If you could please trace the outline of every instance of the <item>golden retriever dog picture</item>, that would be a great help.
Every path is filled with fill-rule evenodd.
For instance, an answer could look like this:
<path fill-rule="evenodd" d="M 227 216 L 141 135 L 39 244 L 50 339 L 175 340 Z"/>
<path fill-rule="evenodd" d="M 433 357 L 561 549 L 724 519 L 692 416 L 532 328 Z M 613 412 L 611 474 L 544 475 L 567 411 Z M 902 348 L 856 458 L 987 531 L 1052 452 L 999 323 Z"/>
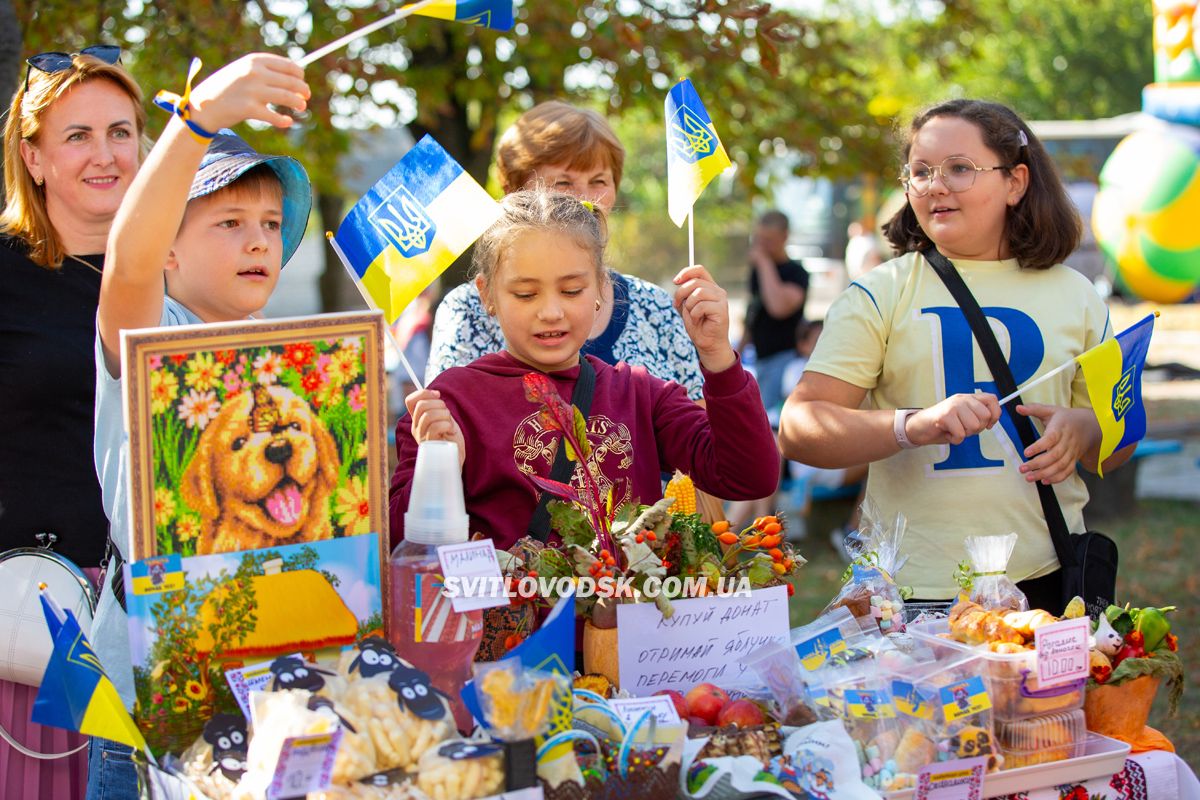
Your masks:
<path fill-rule="evenodd" d="M 195 552 L 201 555 L 253 549 L 326 539 L 333 535 L 330 500 L 337 487 L 340 463 L 336 442 L 309 403 L 283 386 L 259 384 L 226 402 L 204 429 L 179 487 L 182 500 L 201 517 Z"/>
<path fill-rule="evenodd" d="M 175 554 L 188 557 L 286 546 L 377 533 L 382 549 L 387 537 L 387 415 L 382 314 L 343 313 L 310 317 L 130 331 L 123 336 L 123 362 L 130 366 L 124 396 L 128 421 L 132 561 Z"/>

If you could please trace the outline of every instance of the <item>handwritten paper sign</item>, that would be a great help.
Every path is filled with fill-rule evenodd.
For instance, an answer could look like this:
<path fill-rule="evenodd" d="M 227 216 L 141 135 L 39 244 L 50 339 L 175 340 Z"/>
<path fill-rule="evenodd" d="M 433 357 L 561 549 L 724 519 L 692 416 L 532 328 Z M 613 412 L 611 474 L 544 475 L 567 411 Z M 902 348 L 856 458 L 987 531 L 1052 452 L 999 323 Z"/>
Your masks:
<path fill-rule="evenodd" d="M 919 771 L 913 800 L 978 800 L 983 797 L 982 789 L 986 766 L 987 757 L 952 760 L 926 766 Z"/>
<path fill-rule="evenodd" d="M 688 690 L 697 683 L 711 682 L 726 690 L 759 684 L 756 674 L 739 662 L 744 657 L 771 640 L 788 647 L 789 635 L 786 586 L 777 586 L 753 591 L 749 596 L 708 597 L 672 601 L 674 614 L 666 619 L 652 602 L 617 605 L 618 652 L 621 687 L 635 696 L 646 696 L 663 689 Z"/>
<path fill-rule="evenodd" d="M 1040 688 L 1047 688 L 1087 678 L 1090 670 L 1089 648 L 1090 620 L 1086 616 L 1043 626 L 1035 630 L 1035 641 L 1038 680 Z"/>
<path fill-rule="evenodd" d="M 247 720 L 251 720 L 249 696 L 252 691 L 265 691 L 273 679 L 273 675 L 269 669 L 271 661 L 249 665 L 241 668 L 226 670 L 225 675 L 226 679 L 229 684 L 235 699 Z M 294 653 L 289 657 L 303 658 L 300 653 Z"/>
<path fill-rule="evenodd" d="M 301 796 L 328 788 L 331 782 L 334 762 L 343 733 L 340 727 L 330 733 L 288 738 L 284 740 L 271 784 L 267 788 L 266 797 L 271 800 Z"/>
<path fill-rule="evenodd" d="M 627 730 L 636 723 L 646 711 L 651 711 L 658 725 L 678 725 L 682 724 L 678 711 L 670 697 L 663 695 L 656 695 L 647 697 L 613 699 L 609 701 L 609 705 L 617 713 Z"/>
<path fill-rule="evenodd" d="M 438 557 L 443 570 L 444 591 L 451 600 L 453 608 L 458 613 L 474 610 L 509 605 L 509 598 L 505 595 L 503 578 L 492 540 L 486 539 L 458 544 L 444 545 L 438 548 Z"/>

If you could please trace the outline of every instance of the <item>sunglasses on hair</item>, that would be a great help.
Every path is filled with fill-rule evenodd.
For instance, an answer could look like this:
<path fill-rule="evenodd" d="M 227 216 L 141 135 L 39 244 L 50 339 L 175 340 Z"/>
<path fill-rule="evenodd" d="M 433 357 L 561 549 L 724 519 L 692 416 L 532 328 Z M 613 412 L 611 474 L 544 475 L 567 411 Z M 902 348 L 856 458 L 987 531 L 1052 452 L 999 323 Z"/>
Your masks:
<path fill-rule="evenodd" d="M 71 68 L 75 55 L 90 55 L 110 65 L 118 63 L 121 55 L 120 47 L 112 45 L 95 45 L 84 48 L 77 53 L 66 53 L 58 51 L 43 52 L 30 57 L 25 61 L 28 65 L 25 82 L 25 91 L 28 91 L 29 79 L 31 69 L 37 69 L 43 73 L 52 74 Z"/>

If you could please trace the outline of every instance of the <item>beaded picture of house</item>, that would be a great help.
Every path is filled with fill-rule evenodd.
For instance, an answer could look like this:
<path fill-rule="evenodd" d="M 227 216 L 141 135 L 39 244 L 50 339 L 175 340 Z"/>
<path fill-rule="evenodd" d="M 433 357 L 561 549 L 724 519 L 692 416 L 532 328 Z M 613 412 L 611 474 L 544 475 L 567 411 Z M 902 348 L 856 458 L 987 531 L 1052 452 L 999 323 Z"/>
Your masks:
<path fill-rule="evenodd" d="M 309 661 L 335 662 L 343 648 L 364 637 L 383 633 L 379 545 L 373 534 L 275 548 L 202 556 L 159 556 L 131 564 L 125 575 L 136 693 L 135 718 L 154 752 L 180 751 L 192 742 L 214 713 L 240 713 L 224 672 L 299 652 Z"/>

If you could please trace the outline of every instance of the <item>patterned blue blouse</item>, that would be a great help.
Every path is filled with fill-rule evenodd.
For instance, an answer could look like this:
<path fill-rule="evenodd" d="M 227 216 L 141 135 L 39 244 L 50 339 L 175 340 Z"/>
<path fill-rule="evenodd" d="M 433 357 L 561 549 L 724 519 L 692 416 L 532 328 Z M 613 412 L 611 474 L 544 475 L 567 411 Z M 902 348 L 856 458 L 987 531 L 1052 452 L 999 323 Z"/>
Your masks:
<path fill-rule="evenodd" d="M 659 287 L 639 278 L 610 271 L 614 296 L 614 310 L 609 324 L 600 336 L 585 343 L 581 351 L 611 364 L 621 361 L 646 368 L 654 376 L 682 384 L 692 399 L 701 399 L 703 382 L 697 354 L 668 293 Z M 432 333 L 431 351 L 425 375 L 426 384 L 449 367 L 466 365 L 484 355 L 504 350 L 504 339 L 497 321 L 485 312 L 474 283 L 464 283 L 451 291 L 437 308 Z"/>

